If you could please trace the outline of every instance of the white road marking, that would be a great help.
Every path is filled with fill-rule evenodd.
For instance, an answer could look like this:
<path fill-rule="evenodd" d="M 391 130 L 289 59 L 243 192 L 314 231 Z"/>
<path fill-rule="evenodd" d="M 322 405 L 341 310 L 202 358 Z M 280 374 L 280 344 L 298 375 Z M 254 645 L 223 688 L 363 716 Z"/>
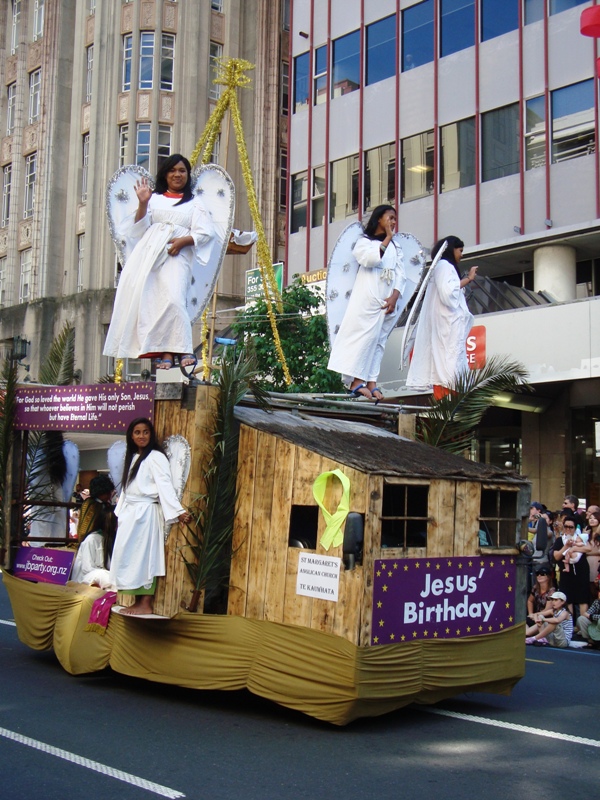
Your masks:
<path fill-rule="evenodd" d="M 133 785 L 167 798 L 181 798 L 185 797 L 184 793 L 108 766 L 36 740 L 0 727 L 0 735 L 8 739 L 65 760 L 72 763 Z"/>
<path fill-rule="evenodd" d="M 553 731 L 538 729 L 533 727 L 486 718 L 476 716 L 442 709 L 423 707 L 419 709 L 425 712 L 464 720 L 490 726 L 512 730 L 529 734 L 544 737 L 581 744 L 593 747 L 600 748 L 600 741 Z"/>
<path fill-rule="evenodd" d="M 16 627 L 16 623 L 13 621 L 8 620 L 4 620 L 0 619 L 0 624 L 9 625 L 7 626 L 12 626 Z"/>

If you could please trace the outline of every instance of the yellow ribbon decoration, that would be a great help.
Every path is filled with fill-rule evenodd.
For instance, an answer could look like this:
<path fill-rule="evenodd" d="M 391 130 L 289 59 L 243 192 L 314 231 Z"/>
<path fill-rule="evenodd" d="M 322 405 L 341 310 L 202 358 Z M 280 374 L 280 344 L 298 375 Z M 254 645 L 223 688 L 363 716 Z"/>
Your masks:
<path fill-rule="evenodd" d="M 282 301 L 277 285 L 270 251 L 261 218 L 237 100 L 237 88 L 247 88 L 251 79 L 243 73 L 254 69 L 254 65 L 243 59 L 218 59 L 218 75 L 214 82 L 226 87 L 218 101 L 190 158 L 191 166 L 195 165 L 199 159 L 202 164 L 208 163 L 226 111 L 229 109 L 234 128 L 241 168 L 246 188 L 250 212 L 257 235 L 257 263 L 262 279 L 265 300 L 276 351 L 287 385 L 291 384 L 292 380 L 282 347 L 273 307 L 273 299 L 279 313 L 283 311 Z M 208 380 L 210 373 L 210 367 L 208 363 L 208 343 L 203 341 L 202 355 L 204 364 L 203 379 Z"/>
<path fill-rule="evenodd" d="M 313 484 L 313 495 L 324 516 L 326 523 L 326 528 L 319 543 L 327 552 L 331 546 L 337 547 L 343 543 L 343 534 L 342 527 L 349 512 L 350 502 L 350 480 L 340 469 L 322 473 L 316 478 Z M 333 475 L 340 480 L 343 490 L 342 496 L 336 511 L 332 514 L 326 509 L 323 503 L 328 480 Z"/>

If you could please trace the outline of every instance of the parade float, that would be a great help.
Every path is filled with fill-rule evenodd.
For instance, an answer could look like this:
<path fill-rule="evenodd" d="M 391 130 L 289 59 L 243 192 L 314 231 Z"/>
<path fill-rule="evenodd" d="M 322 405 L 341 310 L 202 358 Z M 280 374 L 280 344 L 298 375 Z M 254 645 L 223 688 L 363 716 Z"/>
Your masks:
<path fill-rule="evenodd" d="M 246 690 L 282 705 L 340 726 L 360 717 L 380 715 L 411 703 L 431 704 L 466 691 L 508 693 L 524 673 L 525 572 L 517 546 L 530 498 L 529 483 L 516 473 L 471 461 L 399 434 L 411 430 L 407 416 L 396 412 L 394 431 L 331 413 L 322 414 L 301 404 L 265 409 L 249 398 L 236 372 L 243 359 L 231 356 L 229 382 L 226 362 L 218 385 L 193 380 L 188 383 L 120 383 L 85 386 L 27 386 L 15 390 L 11 456 L 4 491 L 6 560 L 3 574 L 20 640 L 35 650 L 52 649 L 64 670 L 78 676 L 109 667 L 120 674 L 196 689 Z M 195 524 L 173 526 L 166 536 L 166 576 L 159 578 L 152 619 L 110 614 L 101 626 L 89 624 L 93 608 L 106 593 L 101 589 L 68 581 L 66 547 L 23 548 L 23 515 L 29 502 L 26 473 L 29 436 L 47 430 L 123 433 L 132 418 L 150 417 L 161 441 L 174 436 L 185 445 L 178 458 L 187 474 L 182 502 L 194 512 Z M 258 262 L 264 269 L 265 296 L 277 299 L 265 265 L 271 261 L 258 225 Z M 201 142 L 204 153 L 212 144 L 210 125 Z M 412 249 L 407 260 L 419 271 L 419 257 Z M 231 223 L 229 216 L 219 251 L 222 256 Z M 341 258 L 339 278 L 343 283 L 346 260 Z M 114 183 L 115 195 L 128 189 Z"/>

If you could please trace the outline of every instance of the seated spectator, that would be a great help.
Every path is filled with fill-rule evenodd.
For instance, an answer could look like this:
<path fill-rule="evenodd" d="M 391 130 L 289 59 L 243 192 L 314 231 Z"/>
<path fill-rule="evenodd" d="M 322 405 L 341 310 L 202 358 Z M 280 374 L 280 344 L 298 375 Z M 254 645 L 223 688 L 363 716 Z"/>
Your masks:
<path fill-rule="evenodd" d="M 598 583 L 595 584 L 596 592 L 596 598 L 586 613 L 578 617 L 577 622 L 577 627 L 582 637 L 587 640 L 590 646 L 600 646 L 600 587 Z"/>
<path fill-rule="evenodd" d="M 526 644 L 548 645 L 560 648 L 568 648 L 573 635 L 573 621 L 572 616 L 566 606 L 567 599 L 565 594 L 559 591 L 554 593 L 548 601 L 550 608 L 535 615 L 535 624 L 532 629 L 527 630 Z"/>
<path fill-rule="evenodd" d="M 115 508 L 111 502 L 112 495 L 115 487 L 109 476 L 105 474 L 100 474 L 92 479 L 90 483 L 89 497 L 84 502 L 81 509 L 79 523 L 77 532 L 80 543 L 89 532 L 98 530 L 97 516 L 104 505 L 108 510 Z"/>
<path fill-rule="evenodd" d="M 555 589 L 554 580 L 552 569 L 549 564 L 539 566 L 536 570 L 536 579 L 531 591 L 527 599 L 527 623 L 530 627 L 535 625 L 535 616 L 546 609 L 548 601 Z"/>
<path fill-rule="evenodd" d="M 100 526 L 98 530 L 89 532 L 79 546 L 72 570 L 71 580 L 80 583 L 99 586 L 104 589 L 115 589 L 110 580 L 109 570 L 117 529 L 117 519 L 113 510 L 104 505 L 100 510 L 97 516 L 97 521 Z"/>

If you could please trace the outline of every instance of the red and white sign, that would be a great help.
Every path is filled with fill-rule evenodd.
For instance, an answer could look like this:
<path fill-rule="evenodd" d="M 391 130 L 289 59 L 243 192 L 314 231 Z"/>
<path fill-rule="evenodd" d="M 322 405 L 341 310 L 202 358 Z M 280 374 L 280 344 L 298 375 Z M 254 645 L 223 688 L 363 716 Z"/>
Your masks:
<path fill-rule="evenodd" d="M 466 342 L 467 361 L 471 369 L 480 369 L 484 367 L 486 360 L 486 328 L 482 325 L 477 325 L 472 327 Z"/>

